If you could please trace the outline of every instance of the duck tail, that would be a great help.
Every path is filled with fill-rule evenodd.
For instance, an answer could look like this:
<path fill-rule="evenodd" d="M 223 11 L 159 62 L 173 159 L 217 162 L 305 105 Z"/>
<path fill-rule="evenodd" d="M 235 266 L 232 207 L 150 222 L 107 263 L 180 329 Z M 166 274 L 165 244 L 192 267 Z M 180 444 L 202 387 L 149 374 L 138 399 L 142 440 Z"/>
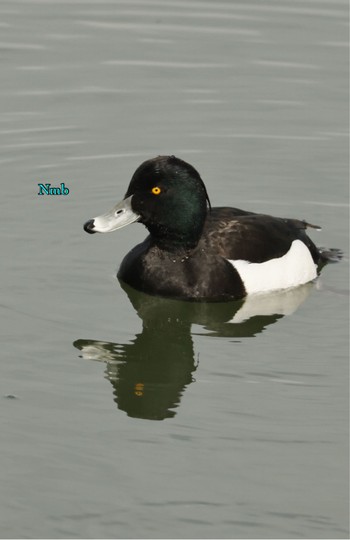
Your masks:
<path fill-rule="evenodd" d="M 335 263 L 340 262 L 343 257 L 343 252 L 340 248 L 335 248 L 317 247 L 318 257 L 318 270 L 319 270 L 329 263 Z M 302 219 L 302 223 L 305 229 L 308 228 L 312 228 L 321 232 L 322 228 L 320 226 L 309 223 Z"/>
<path fill-rule="evenodd" d="M 321 231 L 322 229 L 322 227 L 314 224 L 312 224 L 304 220 L 302 220 L 302 222 L 304 226 L 305 230 L 307 228 L 312 228 L 318 231 Z"/>

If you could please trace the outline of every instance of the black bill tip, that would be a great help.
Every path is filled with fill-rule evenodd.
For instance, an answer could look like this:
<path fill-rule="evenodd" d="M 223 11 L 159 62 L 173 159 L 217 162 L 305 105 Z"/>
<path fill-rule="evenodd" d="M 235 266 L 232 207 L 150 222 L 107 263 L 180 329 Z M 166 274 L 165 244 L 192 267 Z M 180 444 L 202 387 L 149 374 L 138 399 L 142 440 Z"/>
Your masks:
<path fill-rule="evenodd" d="M 94 229 L 94 219 L 90 219 L 85 223 L 83 227 L 86 232 L 90 234 L 93 234 L 97 232 Z"/>

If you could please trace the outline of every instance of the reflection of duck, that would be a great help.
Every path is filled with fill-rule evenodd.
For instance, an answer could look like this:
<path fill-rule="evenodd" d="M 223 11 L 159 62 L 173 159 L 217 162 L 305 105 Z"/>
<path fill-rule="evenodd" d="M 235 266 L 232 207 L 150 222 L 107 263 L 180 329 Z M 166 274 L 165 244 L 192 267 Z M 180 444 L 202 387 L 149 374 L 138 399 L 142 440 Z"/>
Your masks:
<path fill-rule="evenodd" d="M 79 340 L 73 344 L 83 352 L 82 356 L 107 361 L 106 376 L 110 381 L 114 389 L 114 398 L 120 410 L 125 410 L 130 417 L 160 420 L 174 416 L 172 409 L 178 405 L 184 388 L 192 382 L 192 373 L 195 369 L 193 345 L 189 327 L 185 327 L 180 324 L 173 324 L 167 330 L 165 326 L 159 327 L 144 327 L 141 334 L 137 334 L 131 343 L 120 345 L 114 343 L 98 342 L 86 340 Z"/>
<path fill-rule="evenodd" d="M 307 227 L 318 228 L 303 221 L 271 217 L 228 207 L 211 208 L 205 186 L 198 172 L 189 164 L 173 156 L 160 156 L 143 163 L 135 172 L 129 186 L 124 200 L 118 204 L 108 213 L 88 221 L 83 228 L 90 233 L 112 231 L 136 221 L 144 223 L 151 235 L 127 255 L 121 265 L 118 276 L 124 282 L 140 291 L 169 298 L 224 301 L 243 298 L 247 295 L 294 287 L 314 280 L 321 265 L 340 256 L 337 251 L 318 250 L 305 231 Z"/>
<path fill-rule="evenodd" d="M 114 389 L 114 398 L 120 409 L 126 411 L 129 416 L 156 420 L 160 420 L 175 416 L 174 408 L 178 406 L 185 387 L 193 381 L 193 372 L 197 369 L 191 333 L 192 324 L 202 325 L 211 335 L 240 338 L 254 336 L 263 331 L 266 326 L 274 323 L 285 314 L 290 314 L 305 300 L 312 288 L 312 284 L 308 284 L 295 289 L 268 295 L 256 295 L 255 300 L 251 299 L 220 303 L 199 303 L 165 299 L 140 293 L 132 288 L 122 284 L 133 306 L 143 322 L 142 333 L 136 335 L 130 344 L 121 344 L 88 340 L 76 340 L 73 345 L 81 351 L 84 358 L 107 362 L 106 375 Z"/>

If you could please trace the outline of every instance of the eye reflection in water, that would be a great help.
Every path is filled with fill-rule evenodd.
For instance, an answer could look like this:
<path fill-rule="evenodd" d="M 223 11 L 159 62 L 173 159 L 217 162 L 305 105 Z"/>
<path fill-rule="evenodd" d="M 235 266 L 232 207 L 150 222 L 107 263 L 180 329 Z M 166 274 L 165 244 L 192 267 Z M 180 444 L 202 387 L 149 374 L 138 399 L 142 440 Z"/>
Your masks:
<path fill-rule="evenodd" d="M 307 284 L 297 288 L 266 295 L 256 295 L 240 301 L 220 303 L 184 302 L 145 295 L 121 283 L 124 290 L 143 323 L 141 332 L 129 343 L 124 344 L 84 339 L 77 340 L 73 344 L 81 353 L 81 357 L 106 363 L 105 377 L 112 383 L 114 399 L 119 409 L 126 412 L 130 417 L 154 420 L 161 420 L 174 417 L 185 388 L 195 380 L 193 375 L 198 366 L 194 349 L 191 331 L 192 324 L 201 325 L 206 331 L 206 335 L 236 338 L 253 337 L 285 315 L 293 313 L 309 295 L 313 285 Z"/>

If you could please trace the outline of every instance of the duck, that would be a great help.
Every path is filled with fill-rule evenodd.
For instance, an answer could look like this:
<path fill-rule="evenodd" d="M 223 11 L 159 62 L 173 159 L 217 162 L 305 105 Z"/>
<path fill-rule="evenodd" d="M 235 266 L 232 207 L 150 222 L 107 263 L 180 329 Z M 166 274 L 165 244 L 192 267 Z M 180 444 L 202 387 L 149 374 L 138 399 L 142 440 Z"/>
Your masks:
<path fill-rule="evenodd" d="M 150 233 L 145 240 L 136 246 L 124 257 L 117 274 L 118 279 L 135 290 L 151 295 L 180 300 L 224 302 L 243 299 L 249 295 L 267 293 L 299 286 L 315 280 L 323 266 L 336 257 L 335 250 L 318 249 L 306 232 L 307 228 L 321 229 L 303 220 L 277 217 L 225 206 L 212 207 L 205 185 L 200 175 L 192 165 L 173 155 L 151 158 L 141 164 L 133 175 L 123 200 L 106 213 L 87 221 L 83 228 L 88 234 L 112 232 L 135 222 L 142 223 Z"/>

